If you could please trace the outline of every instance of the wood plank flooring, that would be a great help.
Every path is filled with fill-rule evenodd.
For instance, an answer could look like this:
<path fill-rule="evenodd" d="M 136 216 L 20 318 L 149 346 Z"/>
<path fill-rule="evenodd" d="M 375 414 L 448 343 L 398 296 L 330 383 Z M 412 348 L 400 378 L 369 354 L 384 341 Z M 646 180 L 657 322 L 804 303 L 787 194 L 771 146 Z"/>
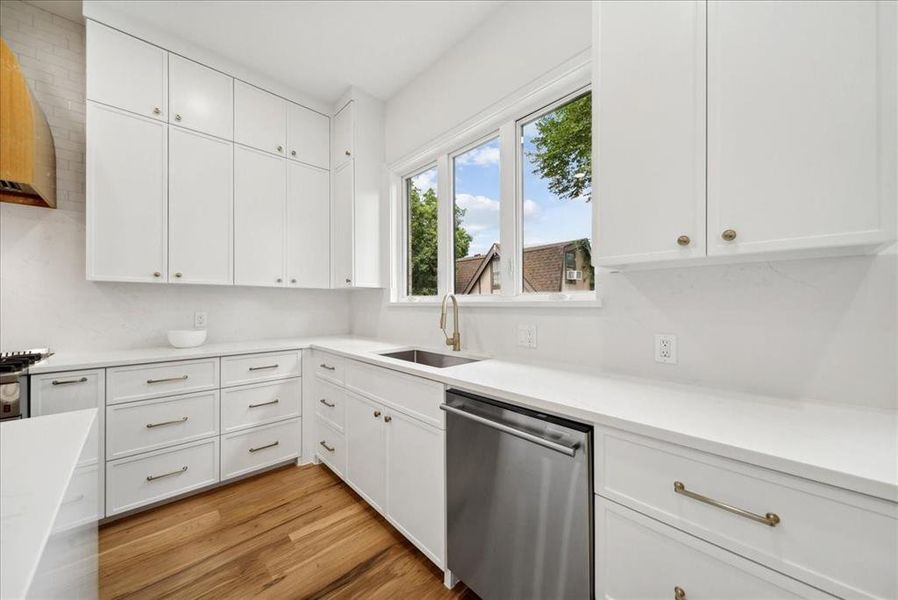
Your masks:
<path fill-rule="evenodd" d="M 442 572 L 324 466 L 309 465 L 298 468 L 292 465 L 104 525 L 100 530 L 100 598 L 171 598 L 207 599 L 253 598 L 354 598 L 477 599 L 474 594 L 460 585 L 450 592 L 442 584 Z"/>

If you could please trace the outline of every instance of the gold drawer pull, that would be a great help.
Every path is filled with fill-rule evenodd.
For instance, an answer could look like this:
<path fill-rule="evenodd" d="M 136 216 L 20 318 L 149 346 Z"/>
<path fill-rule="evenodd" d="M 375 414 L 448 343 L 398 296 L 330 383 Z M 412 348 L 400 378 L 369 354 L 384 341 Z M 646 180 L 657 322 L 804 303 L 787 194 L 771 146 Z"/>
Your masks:
<path fill-rule="evenodd" d="M 336 406 L 335 403 L 331 403 L 326 400 L 327 399 L 322 398 L 318 401 L 322 404 L 328 407 L 329 408 L 333 408 Z"/>
<path fill-rule="evenodd" d="M 335 450 L 335 448 L 327 445 L 328 444 L 324 441 L 320 441 L 320 445 L 330 452 L 334 452 Z"/>
<path fill-rule="evenodd" d="M 679 481 L 674 481 L 674 492 L 696 500 L 722 509 L 737 515 L 774 527 L 780 523 L 780 518 L 777 514 L 768 512 L 764 515 L 760 515 L 722 502 L 706 496 L 687 490 L 685 484 Z"/>
<path fill-rule="evenodd" d="M 330 366 L 325 363 L 321 363 L 319 367 L 330 371 L 335 371 L 336 368 L 332 366 Z"/>
<path fill-rule="evenodd" d="M 171 476 L 176 475 L 182 474 L 188 470 L 188 466 L 185 466 L 180 469 L 167 473 L 159 475 L 150 475 L 146 477 L 146 481 L 152 481 Z"/>
<path fill-rule="evenodd" d="M 249 367 L 249 371 L 256 371 L 270 369 L 278 368 L 279 364 L 275 363 L 275 364 L 261 366 L 253 367 Z"/>
<path fill-rule="evenodd" d="M 53 380 L 51 384 L 55 386 L 60 385 L 65 385 L 70 384 L 83 383 L 88 381 L 88 377 L 80 377 L 82 378 L 67 380 Z"/>
<path fill-rule="evenodd" d="M 146 384 L 153 384 L 171 382 L 179 381 L 183 381 L 187 380 L 189 376 L 185 374 L 185 375 L 175 377 L 156 379 L 150 379 L 146 380 Z"/>
<path fill-rule="evenodd" d="M 674 600 L 686 600 L 686 593 L 684 589 L 678 586 L 675 586 L 674 591 Z"/>
<path fill-rule="evenodd" d="M 279 445 L 279 441 L 275 441 L 275 442 L 262 446 L 254 448 L 250 448 L 249 451 L 251 453 L 255 453 L 255 452 L 274 447 Z"/>
<path fill-rule="evenodd" d="M 157 427 L 165 426 L 167 425 L 178 424 L 186 422 L 190 417 L 186 416 L 179 419 L 162 422 L 156 423 L 150 423 L 146 424 L 146 428 L 151 429 Z"/>
<path fill-rule="evenodd" d="M 279 403 L 279 399 L 274 399 L 274 400 L 266 402 L 248 405 L 249 408 L 255 408 L 264 406 L 277 404 Z"/>

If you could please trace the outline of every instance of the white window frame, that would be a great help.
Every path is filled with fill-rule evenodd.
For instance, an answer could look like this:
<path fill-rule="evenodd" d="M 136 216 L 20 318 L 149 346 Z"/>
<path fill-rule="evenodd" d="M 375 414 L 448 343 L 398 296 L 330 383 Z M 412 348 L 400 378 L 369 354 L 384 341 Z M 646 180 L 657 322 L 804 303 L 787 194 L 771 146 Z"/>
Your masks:
<path fill-rule="evenodd" d="M 458 295 L 459 304 L 476 306 L 559 307 L 601 307 L 600 291 L 564 293 L 523 293 L 522 254 L 522 151 L 520 140 L 522 125 L 591 90 L 589 59 L 579 58 L 519 90 L 512 98 L 504 101 L 440 137 L 408 157 L 390 165 L 391 229 L 391 306 L 415 306 L 439 304 L 444 295 L 454 291 L 454 185 L 453 158 L 499 135 L 500 143 L 500 215 L 501 287 L 500 294 Z M 410 296 L 407 289 L 408 211 L 405 180 L 435 165 L 437 169 L 439 209 L 438 228 L 438 296 Z"/>

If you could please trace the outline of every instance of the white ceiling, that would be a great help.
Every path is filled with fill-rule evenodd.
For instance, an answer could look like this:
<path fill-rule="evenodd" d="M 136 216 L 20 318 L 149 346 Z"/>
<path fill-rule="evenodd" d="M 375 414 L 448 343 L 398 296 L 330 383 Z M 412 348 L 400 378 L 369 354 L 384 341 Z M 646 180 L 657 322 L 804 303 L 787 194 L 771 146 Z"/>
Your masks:
<path fill-rule="evenodd" d="M 383 99 L 388 99 L 454 45 L 503 2 L 497 1 L 384 1 L 186 0 L 135 0 L 124 2 L 114 0 L 101 3 L 134 19 L 139 19 L 168 34 L 180 38 L 323 101 L 334 102 L 351 84 Z"/>

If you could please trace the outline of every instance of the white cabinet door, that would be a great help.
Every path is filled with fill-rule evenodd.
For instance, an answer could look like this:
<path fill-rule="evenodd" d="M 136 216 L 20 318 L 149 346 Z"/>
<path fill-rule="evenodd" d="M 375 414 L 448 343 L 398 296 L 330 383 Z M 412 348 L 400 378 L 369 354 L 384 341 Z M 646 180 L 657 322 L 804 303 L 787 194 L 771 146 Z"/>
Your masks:
<path fill-rule="evenodd" d="M 346 478 L 368 503 L 383 513 L 386 503 L 386 471 L 384 427 L 384 407 L 354 394 L 346 393 L 345 431 L 347 460 Z"/>
<path fill-rule="evenodd" d="M 191 129 L 229 140 L 233 140 L 233 78 L 212 69 L 176 55 L 171 55 L 169 59 L 169 76 L 170 106 L 168 118 L 169 122 Z"/>
<path fill-rule="evenodd" d="M 287 242 L 287 286 L 321 288 L 328 288 L 330 283 L 330 172 L 301 164 L 287 162 L 287 197 L 286 204 Z"/>
<path fill-rule="evenodd" d="M 87 108 L 87 277 L 92 280 L 163 282 L 166 278 L 167 250 L 167 124 L 90 102 Z"/>
<path fill-rule="evenodd" d="M 287 140 L 288 158 L 316 166 L 328 170 L 330 163 L 330 120 L 327 116 L 293 103 L 287 103 Z"/>
<path fill-rule="evenodd" d="M 238 80 L 234 83 L 234 119 L 235 123 L 234 140 L 239 143 L 275 154 L 284 155 L 286 142 L 286 101 L 279 97 Z"/>
<path fill-rule="evenodd" d="M 284 275 L 286 176 L 284 159 L 237 145 L 234 150 L 235 162 L 235 281 L 236 285 L 283 286 Z"/>
<path fill-rule="evenodd" d="M 333 287 L 337 288 L 352 287 L 353 275 L 354 229 L 354 174 L 353 161 L 350 161 L 334 173 L 332 224 L 332 249 Z"/>
<path fill-rule="evenodd" d="M 172 126 L 169 133 L 169 281 L 183 283 L 228 284 L 233 283 L 233 143 Z"/>
<path fill-rule="evenodd" d="M 445 527 L 445 432 L 396 411 L 391 411 L 384 417 L 387 444 L 387 515 L 390 521 L 412 541 L 439 566 L 444 565 Z"/>
<path fill-rule="evenodd" d="M 353 102 L 350 102 L 338 112 L 334 118 L 334 168 L 337 168 L 348 163 L 355 153 L 354 126 L 354 109 Z"/>
<path fill-rule="evenodd" d="M 595 169 L 595 265 L 617 265 L 701 256 L 705 255 L 705 1 L 655 2 L 604 2 L 596 4 L 595 23 L 598 39 L 594 50 L 597 84 L 593 90 Z"/>
<path fill-rule="evenodd" d="M 708 254 L 721 255 L 873 244 L 889 239 L 894 222 L 896 139 L 896 13 L 898 6 L 895 2 L 781 2 L 710 2 L 708 24 Z"/>
<path fill-rule="evenodd" d="M 88 19 L 86 46 L 86 99 L 117 107 L 141 115 L 161 120 L 166 120 L 168 69 L 167 51 Z"/>

